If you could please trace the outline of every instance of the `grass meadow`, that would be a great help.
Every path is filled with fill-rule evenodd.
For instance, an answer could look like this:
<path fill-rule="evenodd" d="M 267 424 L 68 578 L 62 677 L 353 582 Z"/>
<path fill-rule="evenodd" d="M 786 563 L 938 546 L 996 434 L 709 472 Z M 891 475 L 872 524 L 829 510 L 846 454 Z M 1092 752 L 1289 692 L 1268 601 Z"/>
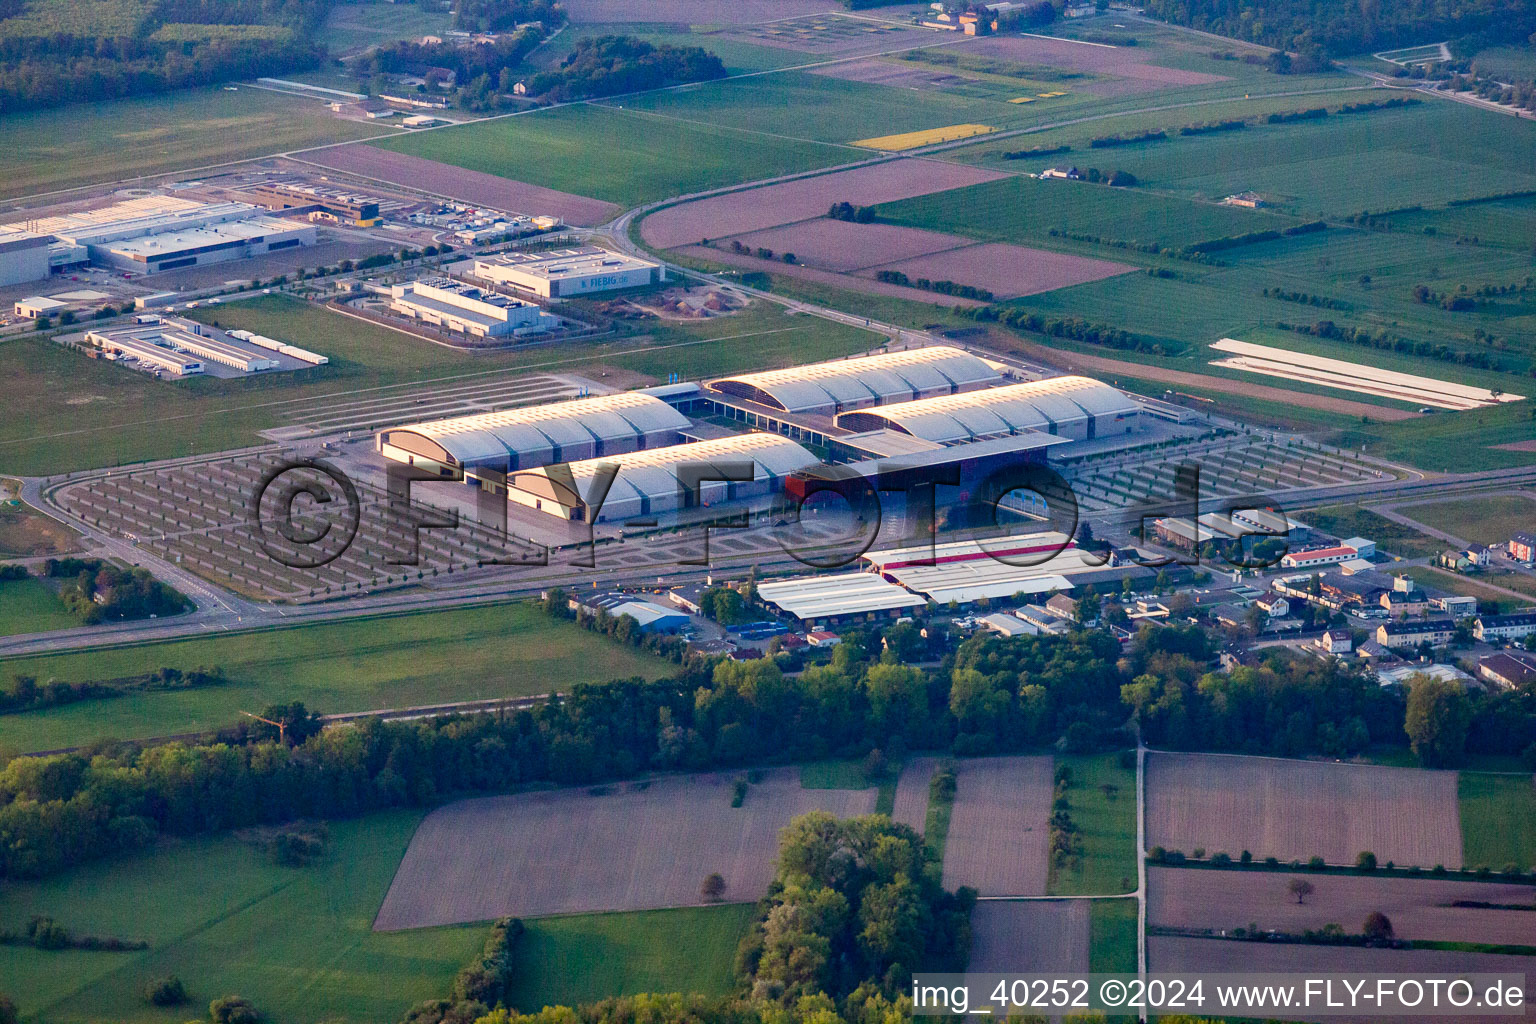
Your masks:
<path fill-rule="evenodd" d="M 1059 867 L 1052 865 L 1049 890 L 1050 895 L 1100 895 L 1126 892 L 1134 889 L 1136 876 L 1135 825 L 1136 798 L 1135 771 L 1121 766 L 1118 753 L 1086 756 L 1058 756 L 1055 762 L 1058 770 L 1063 766 L 1071 769 L 1072 781 L 1067 793 L 1072 819 L 1081 831 L 1084 852 L 1081 863 Z"/>
<path fill-rule="evenodd" d="M 0 960 L 0 988 L 17 1000 L 23 1019 L 63 1022 L 112 1020 L 121 1024 L 170 1024 L 201 1016 L 209 1000 L 234 993 L 250 998 L 267 1019 L 292 1024 L 330 1021 L 360 1024 L 398 1020 L 412 1003 L 445 995 L 454 974 L 482 947 L 486 928 L 477 925 L 388 933 L 373 933 L 371 923 L 422 812 L 408 809 L 330 823 L 331 848 L 321 861 L 301 869 L 274 865 L 261 844 L 239 835 L 163 840 L 151 851 L 93 863 L 39 882 L 10 881 L 0 895 L 0 917 L 11 925 L 42 914 L 77 933 L 146 940 L 151 948 L 140 952 L 47 951 L 11 946 Z M 159 1010 L 141 996 L 147 981 L 174 974 L 188 987 L 189 1005 Z"/>
<path fill-rule="evenodd" d="M 0 580 L 0 636 L 9 636 L 50 631 L 78 625 L 79 621 L 67 611 L 55 591 L 38 578 L 31 577 L 21 580 Z"/>
<path fill-rule="evenodd" d="M 8 113 L 0 123 L 0 176 L 6 196 L 17 196 L 268 155 L 277 152 L 388 134 L 391 128 L 339 119 L 320 101 L 240 85 L 233 93 L 219 87 L 185 90 L 145 98 L 105 101 L 31 112 Z"/>
<path fill-rule="evenodd" d="M 1529 531 L 1536 527 L 1536 502 L 1522 495 L 1483 495 L 1408 506 L 1397 509 L 1400 513 L 1426 525 L 1471 542 L 1489 545 L 1506 541 L 1515 532 L 1523 530 Z"/>
<path fill-rule="evenodd" d="M 651 115 L 630 109 L 626 100 L 622 106 L 580 104 L 385 140 L 379 146 L 417 156 L 600 199 L 630 207 L 673 196 L 849 162 L 860 157 L 861 152 L 840 146 L 776 137 L 740 124 L 714 125 Z"/>
<path fill-rule="evenodd" d="M 734 989 L 733 963 L 736 947 L 755 917 L 755 904 L 734 904 L 717 906 L 623 913 L 576 915 L 525 921 L 527 929 L 516 948 L 510 1002 L 525 1013 L 551 1005 L 572 1005 L 645 992 L 686 992 L 725 996 Z"/>
<path fill-rule="evenodd" d="M 0 462 L 10 472 L 39 475 L 225 450 L 259 442 L 258 431 L 283 424 L 290 409 L 358 390 L 396 385 L 430 386 L 435 380 L 502 369 L 573 371 L 595 364 L 618 365 L 665 380 L 668 372 L 682 372 L 685 378 L 830 358 L 872 348 L 880 337 L 866 331 L 814 317 L 792 315 L 764 302 L 737 314 L 696 323 L 655 324 L 618 340 L 476 354 L 460 352 L 283 296 L 264 296 L 191 311 L 191 316 L 229 328 L 240 327 L 318 350 L 331 358 L 330 366 L 251 380 L 158 380 L 103 361 L 90 360 L 41 338 L 23 336 L 0 346 L 0 378 L 13 383 L 7 415 L 0 417 Z"/>
<path fill-rule="evenodd" d="M 1458 781 L 1458 795 L 1463 843 L 1463 863 L 1473 868 L 1486 867 L 1499 871 L 1511 863 L 1527 870 L 1536 867 L 1536 784 L 1529 773 L 1503 775 L 1461 772 Z"/>
<path fill-rule="evenodd" d="M 233 723 L 241 710 L 258 710 L 270 703 L 299 701 L 324 714 L 436 702 L 540 694 L 551 688 L 637 676 L 660 678 L 673 672 L 672 664 L 546 616 L 527 604 L 502 605 L 361 619 L 0 661 L 0 680 L 27 673 L 44 682 L 119 678 L 167 667 L 222 666 L 230 681 L 220 686 L 88 701 L 40 711 L 0 716 L 0 750 L 29 751 L 83 745 L 102 737 L 132 739 L 215 729 Z"/>
<path fill-rule="evenodd" d="M 1090 971 L 1097 973 L 1135 973 L 1137 966 L 1138 913 L 1136 899 L 1094 900 L 1091 905 L 1090 928 Z"/>
<path fill-rule="evenodd" d="M 1446 547 L 1445 543 L 1357 505 L 1334 505 L 1297 513 L 1308 524 L 1340 538 L 1363 536 L 1373 538 L 1381 550 L 1403 557 L 1412 558 L 1434 556 Z"/>

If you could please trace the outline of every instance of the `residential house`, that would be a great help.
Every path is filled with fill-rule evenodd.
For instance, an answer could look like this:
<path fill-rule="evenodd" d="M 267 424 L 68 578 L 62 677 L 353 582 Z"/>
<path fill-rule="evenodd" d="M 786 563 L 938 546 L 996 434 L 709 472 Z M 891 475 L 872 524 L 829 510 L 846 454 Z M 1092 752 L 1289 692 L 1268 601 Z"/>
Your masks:
<path fill-rule="evenodd" d="M 1415 647 L 1425 642 L 1433 646 L 1441 646 L 1449 642 L 1455 636 L 1455 623 L 1449 619 L 1438 619 L 1416 620 L 1406 619 L 1381 624 L 1378 628 L 1376 638 L 1384 647 L 1393 648 Z"/>
<path fill-rule="evenodd" d="M 1479 616 L 1474 625 L 1474 635 L 1478 640 L 1486 642 L 1517 640 L 1536 633 L 1536 611 L 1525 611 L 1502 615 Z"/>
<path fill-rule="evenodd" d="M 1478 675 L 1485 680 L 1503 688 L 1514 688 L 1536 682 L 1536 654 L 1521 652 L 1499 652 L 1479 660 L 1478 667 Z"/>
<path fill-rule="evenodd" d="M 1271 592 L 1257 598 L 1254 603 L 1271 619 L 1285 618 L 1291 613 L 1290 602 L 1288 598 L 1280 594 Z"/>
<path fill-rule="evenodd" d="M 1528 532 L 1516 532 L 1507 543 L 1507 550 L 1510 557 L 1518 561 L 1528 563 L 1536 562 L 1536 536 Z"/>
<path fill-rule="evenodd" d="M 1348 630 L 1335 630 L 1326 631 L 1314 641 L 1315 646 L 1323 653 L 1333 655 L 1346 654 L 1351 652 L 1353 648 L 1352 636 Z"/>

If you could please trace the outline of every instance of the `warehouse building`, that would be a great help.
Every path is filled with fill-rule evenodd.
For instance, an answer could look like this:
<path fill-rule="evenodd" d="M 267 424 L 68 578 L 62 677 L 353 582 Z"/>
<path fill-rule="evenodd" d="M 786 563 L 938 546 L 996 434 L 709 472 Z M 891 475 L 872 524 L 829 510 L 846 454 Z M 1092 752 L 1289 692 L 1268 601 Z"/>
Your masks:
<path fill-rule="evenodd" d="M 242 194 L 252 203 L 270 210 L 293 213 L 324 212 L 355 225 L 367 227 L 378 225 L 380 217 L 380 200 L 374 197 L 355 194 L 330 186 L 315 185 L 298 181 L 270 181 L 255 186 Z"/>
<path fill-rule="evenodd" d="M 1073 578 L 1086 578 L 1090 582 L 1147 574 L 1147 569 L 1117 565 L 1116 560 L 1081 550 L 1059 531 L 985 541 L 964 541 L 867 552 L 862 559 L 883 578 L 944 605 L 951 601 L 964 605 L 984 598 L 992 600 L 1070 590 L 1074 585 Z"/>
<path fill-rule="evenodd" d="M 593 246 L 585 246 L 534 252 L 510 252 L 475 260 L 474 276 L 501 285 L 516 287 L 544 297 L 557 298 L 589 294 L 661 283 L 666 280 L 664 269 L 658 264 Z"/>
<path fill-rule="evenodd" d="M 444 277 L 435 277 L 391 286 L 391 310 L 435 326 L 474 337 L 516 337 L 546 331 L 558 322 L 558 318 L 543 313 L 537 304 L 491 292 Z"/>
<path fill-rule="evenodd" d="M 389 460 L 422 467 L 450 477 L 460 472 L 480 481 L 474 470 L 484 469 L 504 474 L 562 462 L 572 462 L 674 445 L 690 424 L 689 418 L 652 395 L 630 392 L 411 424 L 382 431 L 376 437 L 377 450 Z"/>
<path fill-rule="evenodd" d="M 221 332 L 189 321 L 169 321 L 147 317 L 141 319 L 154 321 L 129 327 L 88 331 L 86 340 L 108 352 L 119 350 L 136 354 L 145 350 L 143 346 L 193 356 L 204 362 L 213 362 L 247 374 L 279 368 L 282 362 L 257 348 L 248 348 L 230 339 Z"/>
<path fill-rule="evenodd" d="M 128 332 L 113 332 L 109 334 L 92 332 L 87 335 L 87 340 L 98 346 L 110 361 L 131 360 L 180 376 L 185 376 L 204 373 L 205 367 L 199 359 L 170 347 L 163 347 L 153 340 L 136 336 Z"/>
<path fill-rule="evenodd" d="M 794 617 L 809 628 L 820 628 L 882 618 L 892 618 L 924 608 L 926 600 L 872 573 L 859 573 L 795 578 L 758 584 L 757 594 L 761 600 Z"/>
<path fill-rule="evenodd" d="M 879 406 L 873 409 L 841 413 L 835 418 L 838 426 L 857 431 L 887 429 L 916 436 L 939 444 L 957 444 L 1027 432 L 1047 433 L 1079 441 L 1131 433 L 1140 421 L 1141 405 L 1107 384 L 1085 377 L 1067 376 Z"/>
<path fill-rule="evenodd" d="M 241 202 L 203 203 L 171 196 L 147 196 L 91 210 L 28 221 L 23 225 L 28 232 L 51 236 L 71 247 L 84 247 L 92 263 L 148 273 L 227 261 L 316 243 L 314 225 L 294 223 L 267 216 L 258 208 Z"/>
<path fill-rule="evenodd" d="M 655 517 L 698 507 L 777 494 L 784 479 L 819 460 L 799 444 L 777 435 L 747 434 L 598 458 L 516 473 L 508 482 L 508 499 L 549 514 L 570 520 L 603 523 Z M 701 480 L 696 493 L 680 481 L 679 473 L 699 473 L 723 477 L 743 465 L 751 468 L 751 481 Z M 599 499 L 595 480 L 608 466 L 618 466 L 607 494 Z"/>
<path fill-rule="evenodd" d="M 56 242 L 50 235 L 0 226 L 0 285 L 13 285 L 47 278 L 51 272 L 50 247 Z"/>
<path fill-rule="evenodd" d="M 793 413 L 831 416 L 845 411 L 967 392 L 1001 383 L 1002 374 L 985 361 L 954 347 L 935 346 L 924 348 L 727 377 L 707 383 L 708 390 L 771 409 Z M 868 427 L 848 427 L 852 430 L 874 430 L 886 425 L 878 422 Z"/>

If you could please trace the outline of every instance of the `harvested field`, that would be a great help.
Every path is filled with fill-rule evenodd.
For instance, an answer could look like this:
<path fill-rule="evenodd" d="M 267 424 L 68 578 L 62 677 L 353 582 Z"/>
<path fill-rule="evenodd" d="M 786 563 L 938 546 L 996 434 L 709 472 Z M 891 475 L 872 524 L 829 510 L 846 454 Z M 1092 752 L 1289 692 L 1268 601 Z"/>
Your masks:
<path fill-rule="evenodd" d="M 934 253 L 880 265 L 877 269 L 902 272 L 912 279 L 947 280 L 988 290 L 1000 299 L 1031 295 L 1135 271 L 1136 267 L 1114 262 L 1002 243 L 986 243 Z M 875 268 L 863 270 L 864 276 L 874 276 Z"/>
<path fill-rule="evenodd" d="M 1155 973 L 1234 973 L 1255 972 L 1309 974 L 1315 976 L 1326 973 L 1359 973 L 1425 976 L 1472 973 L 1530 974 L 1533 963 L 1529 957 L 1434 950 L 1401 950 L 1292 944 L 1266 944 L 1214 939 L 1153 936 L 1148 938 L 1148 968 Z M 1525 1016 L 1454 1016 L 1456 1024 L 1507 1024 L 1520 1020 L 1536 1020 L 1536 1004 L 1527 1004 Z M 1309 1016 L 1306 1010 L 1269 1009 L 1265 1015 L 1274 1019 L 1317 1020 L 1315 1007 Z M 1377 1024 L 1389 1018 L 1378 1016 L 1330 1016 L 1324 1018 L 1332 1024 Z M 1434 1017 L 1411 1018 L 1428 1021 Z"/>
<path fill-rule="evenodd" d="M 996 127 L 975 123 L 961 123 L 947 126 L 855 140 L 852 145 L 887 151 L 903 151 L 983 135 L 996 131 Z"/>
<path fill-rule="evenodd" d="M 737 236 L 732 239 L 754 249 L 764 247 L 779 253 L 794 253 L 798 261 L 816 268 L 846 273 L 897 260 L 902 260 L 974 244 L 970 239 L 926 230 L 879 223 L 865 224 L 820 218 Z"/>
<path fill-rule="evenodd" d="M 982 895 L 1044 895 L 1048 885 L 1048 821 L 1053 792 L 1052 759 L 1047 756 L 965 759 L 958 763 L 956 793 L 945 849 L 942 884 L 949 889 L 968 884 Z"/>
<path fill-rule="evenodd" d="M 375 921 L 375 930 L 393 930 L 490 919 L 505 915 L 536 917 L 550 914 L 653 909 L 700 904 L 699 885 L 713 871 L 727 880 L 726 899 L 733 902 L 757 900 L 766 893 L 776 859 L 778 832 L 796 816 L 820 808 L 845 817 L 873 812 L 876 790 L 806 790 L 800 786 L 798 769 L 776 769 L 750 789 L 742 808 L 730 807 L 734 773 L 669 777 L 590 790 L 573 789 L 459 801 L 428 814 L 413 837 Z"/>
<path fill-rule="evenodd" d="M 624 22 L 702 24 L 749 24 L 784 18 L 834 11 L 838 8 L 835 0 L 733 0 L 729 4 L 716 0 L 566 0 L 563 4 L 572 23 L 620 23 Z"/>
<path fill-rule="evenodd" d="M 1429 878 L 1371 877 L 1300 873 L 1316 887 L 1304 904 L 1298 904 L 1286 887 L 1294 875 L 1286 873 L 1150 867 L 1148 921 L 1151 926 L 1227 930 L 1257 925 L 1260 929 L 1297 933 L 1337 921 L 1348 931 L 1357 932 L 1368 914 L 1379 910 L 1391 920 L 1398 937 L 1413 940 L 1461 941 L 1496 944 L 1530 944 L 1536 935 L 1536 889 L 1526 885 Z M 1525 910 L 1454 907 L 1455 901 L 1524 906 Z"/>
<path fill-rule="evenodd" d="M 1046 64 L 1053 67 L 1116 76 L 1148 83 L 1154 86 L 1183 86 L 1208 84 L 1228 80 L 1225 76 L 1176 69 L 1145 63 L 1135 48 L 1094 45 L 1070 40 L 1022 36 L 994 36 L 977 40 L 966 47 L 966 54 L 996 57 L 1030 63 Z"/>
<path fill-rule="evenodd" d="M 807 69 L 810 73 L 868 84 L 925 91 L 939 91 L 949 87 L 971 83 L 974 79 L 946 72 L 901 65 L 877 59 L 866 59 L 840 62 Z"/>
<path fill-rule="evenodd" d="M 895 285 L 798 265 L 791 265 L 719 249 L 697 246 L 689 246 L 673 250 L 677 254 L 756 271 L 762 271 L 827 285 L 838 289 L 899 298 L 922 303 L 941 303 L 947 307 L 984 305 L 981 301 L 947 296 L 913 287 Z"/>
<path fill-rule="evenodd" d="M 1138 363 L 1059 349 L 1022 340 L 1013 341 L 1020 352 L 1058 367 L 1093 374 L 1121 375 L 1149 380 L 1184 388 L 1190 388 L 1323 411 L 1356 418 L 1364 416 L 1376 422 L 1390 422 L 1421 417 L 1417 412 L 1257 384 L 1166 368 L 1149 363 Z"/>
<path fill-rule="evenodd" d="M 917 29 L 885 21 L 875 21 L 865 17 L 851 17 L 835 13 L 825 16 L 791 16 L 802 13 L 792 5 L 782 5 L 775 20 L 761 24 L 736 28 L 729 37 L 745 42 L 824 56 L 854 56 L 879 53 L 907 42 L 917 35 Z"/>
<path fill-rule="evenodd" d="M 1147 813 L 1148 845 L 1190 852 L 1196 848 L 1238 856 L 1246 848 L 1258 858 L 1274 855 L 1284 861 L 1321 856 L 1330 864 L 1352 864 L 1360 851 L 1372 851 L 1383 864 L 1459 867 L 1462 861 L 1456 772 L 1237 756 L 1157 753 L 1147 759 Z"/>
<path fill-rule="evenodd" d="M 303 160 L 341 171 L 508 212 L 556 215 L 573 225 L 588 226 L 602 223 L 621 211 L 614 204 L 406 154 L 358 144 L 327 149 L 305 155 Z"/>
<path fill-rule="evenodd" d="M 1085 974 L 1089 972 L 1090 924 L 1090 900 L 1053 901 L 990 901 L 978 903 L 972 913 L 972 947 L 968 971 L 980 973 L 1062 973 Z"/>
<path fill-rule="evenodd" d="M 658 211 L 642 221 L 642 235 L 649 244 L 663 249 L 696 243 L 703 238 L 720 238 L 822 216 L 834 202 L 849 201 L 867 205 L 893 201 L 976 184 L 1008 176 L 1001 172 L 936 161 L 909 158 L 882 161 L 854 168 L 685 203 Z"/>
<path fill-rule="evenodd" d="M 911 759 L 904 767 L 898 781 L 892 814 L 893 821 L 908 825 L 921 834 L 925 827 L 929 801 L 929 785 L 938 762 L 935 758 L 924 757 Z"/>

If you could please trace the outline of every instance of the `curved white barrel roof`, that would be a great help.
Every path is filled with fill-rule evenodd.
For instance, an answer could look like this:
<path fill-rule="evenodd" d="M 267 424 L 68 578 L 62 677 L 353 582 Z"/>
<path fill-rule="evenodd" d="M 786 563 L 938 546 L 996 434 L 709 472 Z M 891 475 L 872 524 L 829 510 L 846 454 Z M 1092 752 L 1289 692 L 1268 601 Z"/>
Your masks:
<path fill-rule="evenodd" d="M 469 466 L 508 462 L 513 454 L 547 452 L 553 447 L 632 439 L 639 436 L 688 428 L 688 418 L 657 397 L 638 393 L 622 393 L 404 425 L 380 432 L 381 441 L 399 446 L 393 435 L 413 435 L 440 449 L 446 463 Z"/>
<path fill-rule="evenodd" d="M 912 396 L 937 391 L 954 392 L 999 383 L 1002 375 L 986 362 L 950 345 L 925 348 L 734 376 L 709 382 L 709 389 L 791 412 L 805 412 L 838 406 L 880 404 L 889 401 L 911 400 Z"/>
<path fill-rule="evenodd" d="M 1094 379 L 1078 376 L 1066 376 L 843 413 L 837 417 L 837 425 L 855 430 L 892 429 L 942 444 L 1031 430 L 1054 433 L 1064 425 L 1082 422 L 1092 417 L 1139 413 L 1141 406 L 1115 388 Z"/>

